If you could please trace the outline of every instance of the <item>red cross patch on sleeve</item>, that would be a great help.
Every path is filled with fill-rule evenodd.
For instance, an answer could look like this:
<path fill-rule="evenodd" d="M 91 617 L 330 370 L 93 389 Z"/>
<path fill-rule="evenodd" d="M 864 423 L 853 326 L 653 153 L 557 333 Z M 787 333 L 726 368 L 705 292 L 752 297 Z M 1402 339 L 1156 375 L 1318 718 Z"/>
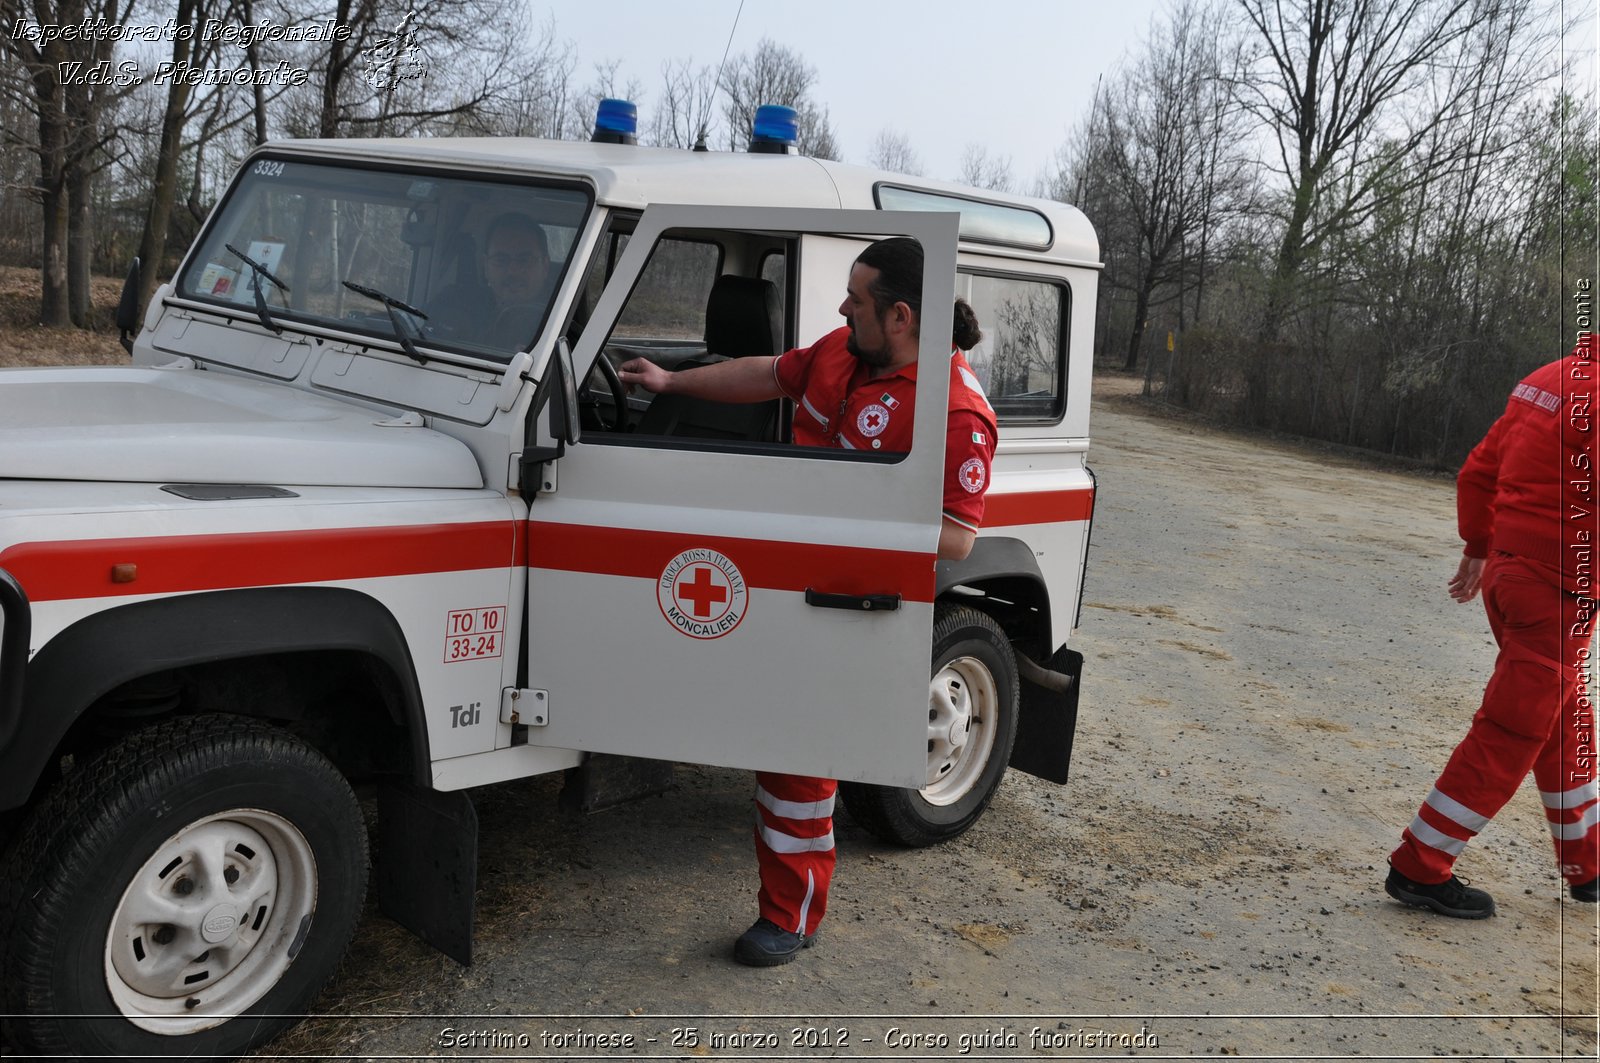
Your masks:
<path fill-rule="evenodd" d="M 961 487 L 969 493 L 976 494 L 982 490 L 986 482 L 987 472 L 984 462 L 980 458 L 974 457 L 964 462 L 958 471 L 958 481 Z"/>

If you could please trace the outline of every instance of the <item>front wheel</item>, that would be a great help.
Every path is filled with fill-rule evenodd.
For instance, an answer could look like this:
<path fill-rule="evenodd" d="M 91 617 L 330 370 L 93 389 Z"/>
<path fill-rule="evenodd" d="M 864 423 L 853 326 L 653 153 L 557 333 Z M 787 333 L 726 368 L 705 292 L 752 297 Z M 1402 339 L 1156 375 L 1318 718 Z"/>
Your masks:
<path fill-rule="evenodd" d="M 1016 732 L 1019 686 L 1015 657 L 1007 637 L 991 617 L 970 607 L 939 605 L 934 618 L 932 674 L 929 691 L 927 780 L 922 789 L 906 789 L 858 783 L 841 783 L 840 792 L 851 816 L 883 841 L 922 848 L 957 837 L 976 822 L 998 790 L 1008 763 Z"/>
<path fill-rule="evenodd" d="M 298 738 L 256 721 L 222 717 L 174 719 L 133 736 L 70 774 L 38 808 L 5 861 L 3 935 L 8 1031 L 17 1041 L 42 1053 L 78 1056 L 234 1057 L 274 1037 L 307 1009 L 337 965 L 350 940 L 363 904 L 367 871 L 366 833 L 359 805 L 337 768 Z"/>

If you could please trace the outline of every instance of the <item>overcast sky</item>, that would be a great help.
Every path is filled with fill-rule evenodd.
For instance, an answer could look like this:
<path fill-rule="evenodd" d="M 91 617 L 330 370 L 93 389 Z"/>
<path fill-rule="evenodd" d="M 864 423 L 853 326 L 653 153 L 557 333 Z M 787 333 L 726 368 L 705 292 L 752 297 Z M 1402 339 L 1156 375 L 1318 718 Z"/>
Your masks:
<path fill-rule="evenodd" d="M 1017 190 L 1028 193 L 1090 104 L 1098 78 L 1135 54 L 1168 0 L 743 0 L 706 0 L 525 0 L 535 25 L 553 16 L 558 39 L 573 41 L 579 60 L 578 83 L 588 84 L 596 62 L 619 61 L 618 86 L 633 78 L 643 86 L 639 116 L 646 121 L 660 87 L 662 62 L 689 58 L 715 69 L 733 32 L 730 55 L 752 52 L 764 36 L 793 49 L 818 71 L 813 96 L 829 109 L 845 161 L 865 164 L 874 138 L 883 128 L 905 133 L 929 177 L 955 179 L 966 144 L 983 143 L 992 155 L 1009 156 Z M 1578 84 L 1569 84 L 1569 92 L 1594 92 L 1597 47 L 1596 0 L 1557 0 L 1574 28 L 1567 38 L 1567 52 L 1579 59 Z"/>
<path fill-rule="evenodd" d="M 585 84 L 596 61 L 620 60 L 619 84 L 637 78 L 646 92 L 639 102 L 642 122 L 652 107 L 663 61 L 686 58 L 715 68 L 733 30 L 731 55 L 752 51 L 764 36 L 797 51 L 818 73 L 813 95 L 828 108 L 846 161 L 865 164 L 873 138 L 883 128 L 897 129 L 909 138 L 929 177 L 955 178 L 964 146 L 975 141 L 1010 159 L 1020 190 L 1028 190 L 1091 101 L 1097 77 L 1133 51 L 1163 0 L 826 0 L 745 0 L 740 14 L 740 0 L 611 0 L 527 0 L 535 23 L 554 15 L 557 37 L 574 41 L 581 64 L 577 80 Z"/>

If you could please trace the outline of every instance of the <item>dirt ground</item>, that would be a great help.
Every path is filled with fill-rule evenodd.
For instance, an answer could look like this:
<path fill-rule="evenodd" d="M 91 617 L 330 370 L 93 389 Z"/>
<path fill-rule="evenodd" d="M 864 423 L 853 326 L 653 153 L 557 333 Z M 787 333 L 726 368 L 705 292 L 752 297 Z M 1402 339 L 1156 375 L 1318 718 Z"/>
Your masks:
<path fill-rule="evenodd" d="M 0 266 L 0 368 L 26 366 L 118 364 L 127 357 L 120 345 L 112 323 L 123 279 L 98 276 L 92 278 L 91 291 L 97 328 L 95 332 L 39 328 L 40 275 L 37 269 Z"/>
<path fill-rule="evenodd" d="M 430 953 L 378 915 L 366 920 L 347 968 L 312 1019 L 260 1058 L 607 1058 L 630 1055 L 682 1058 L 951 1058 L 1246 1055 L 1261 1058 L 1595 1058 L 1597 910 L 1565 901 L 1536 793 L 1528 785 L 1461 859 L 1461 873 L 1496 894 L 1501 913 L 1487 922 L 1452 921 L 1394 904 L 1381 891 L 1385 857 L 1473 712 L 1494 653 L 1481 606 L 1457 607 L 1443 592 L 1457 555 L 1450 480 L 1390 472 L 1146 414 L 1109 395 L 1094 408 L 1092 462 L 1100 484 L 1082 626 L 1072 641 L 1088 658 L 1072 780 L 1062 788 L 1013 773 L 985 819 L 963 839 L 930 851 L 891 850 L 839 816 L 840 867 L 823 937 L 797 964 L 763 972 L 735 966 L 728 947 L 754 914 L 748 775 L 682 766 L 669 793 L 586 819 L 558 813 L 554 783 L 541 779 L 480 792 L 483 838 L 476 964 L 466 969 Z"/>
<path fill-rule="evenodd" d="M 1565 900 L 1532 781 L 1462 857 L 1461 873 L 1496 894 L 1500 915 L 1484 922 L 1451 921 L 1394 904 L 1381 891 L 1385 857 L 1473 712 L 1494 653 L 1481 606 L 1456 606 L 1443 591 L 1458 552 L 1449 479 L 1392 472 L 1141 411 L 1113 380 L 1097 382 L 1091 458 L 1100 486 L 1082 625 L 1070 642 L 1087 657 L 1072 781 L 1061 787 L 1012 773 L 984 821 L 957 842 L 926 851 L 889 849 L 839 815 L 840 866 L 822 939 L 795 965 L 757 972 L 733 964 L 728 949 L 755 913 L 749 776 L 740 772 L 681 766 L 668 793 L 588 818 L 558 811 L 556 780 L 538 779 L 475 791 L 482 832 L 476 964 L 464 968 L 432 952 L 370 908 L 345 968 L 310 1019 L 255 1059 L 970 1058 L 1246 1055 L 1258 1058 L 1596 1058 L 1598 912 Z M 16 364 L 51 341 L 6 330 L 0 364 Z"/>

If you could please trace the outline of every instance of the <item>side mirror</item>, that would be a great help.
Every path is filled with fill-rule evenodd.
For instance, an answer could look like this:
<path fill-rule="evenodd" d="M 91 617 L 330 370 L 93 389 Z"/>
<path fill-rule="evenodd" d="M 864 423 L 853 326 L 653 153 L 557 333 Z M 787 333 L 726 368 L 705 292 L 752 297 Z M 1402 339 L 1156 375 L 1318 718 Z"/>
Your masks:
<path fill-rule="evenodd" d="M 581 434 L 577 395 L 577 384 L 570 347 L 566 338 L 562 336 L 557 342 L 556 349 L 535 387 L 529 415 L 536 418 L 547 402 L 554 400 L 555 404 L 551 414 L 550 431 L 560 446 L 579 442 Z"/>
<path fill-rule="evenodd" d="M 139 299 L 141 260 L 136 255 L 133 259 L 125 281 L 115 316 L 115 323 L 120 333 L 120 342 L 131 354 L 133 346 L 133 335 L 139 327 Z"/>
<path fill-rule="evenodd" d="M 566 446 L 579 441 L 580 433 L 577 387 L 570 347 L 566 338 L 561 337 L 543 375 L 536 383 L 530 407 L 530 428 L 547 402 L 554 399 L 555 405 L 551 412 L 550 428 L 555 441 L 555 446 L 530 445 L 524 448 L 520 458 L 521 489 L 531 499 L 543 489 L 551 489 L 551 485 L 545 482 L 545 465 L 562 457 Z"/>

